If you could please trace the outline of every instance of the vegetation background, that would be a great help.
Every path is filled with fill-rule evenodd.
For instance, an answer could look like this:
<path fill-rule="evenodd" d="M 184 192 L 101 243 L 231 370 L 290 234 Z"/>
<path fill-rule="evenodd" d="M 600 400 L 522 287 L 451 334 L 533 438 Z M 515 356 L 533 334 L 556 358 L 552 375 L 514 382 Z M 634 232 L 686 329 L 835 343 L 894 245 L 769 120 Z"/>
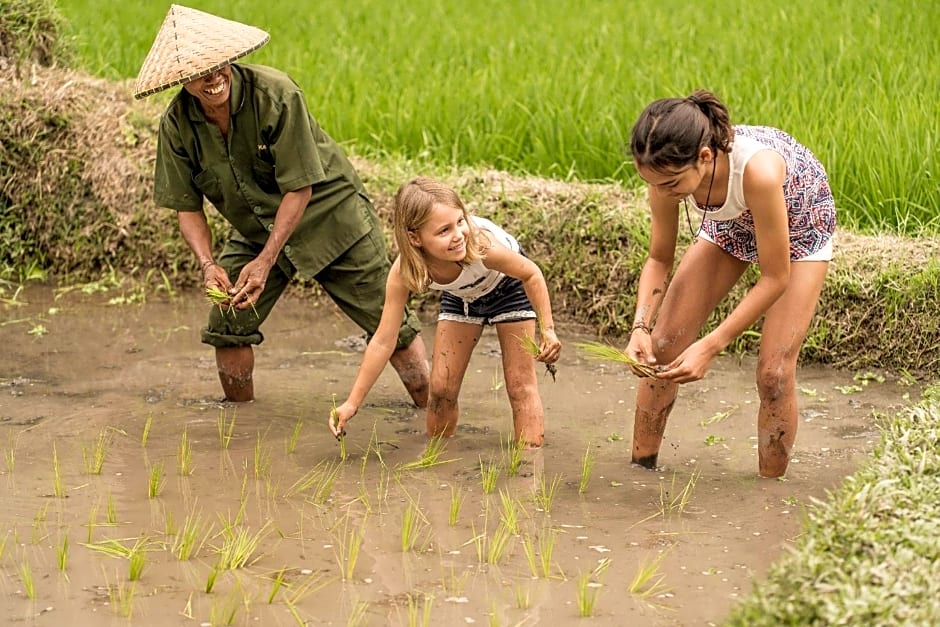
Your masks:
<path fill-rule="evenodd" d="M 513 173 L 566 179 L 615 180 L 634 188 L 639 182 L 623 151 L 633 122 L 646 104 L 655 98 L 686 95 L 700 86 L 713 90 L 728 103 L 734 122 L 775 126 L 788 131 L 812 149 L 827 167 L 840 212 L 840 224 L 860 230 L 915 234 L 940 232 L 940 118 L 935 101 L 940 90 L 940 3 L 915 0 L 729 0 L 630 2 L 611 0 L 358 0 L 338 3 L 234 0 L 187 0 L 184 5 L 263 28 L 271 33 L 271 43 L 245 60 L 277 66 L 292 75 L 306 91 L 313 113 L 329 132 L 355 152 L 372 158 L 394 155 L 453 166 L 487 166 Z M 134 78 L 170 6 L 167 0 L 59 0 L 57 4 L 71 26 L 80 66 L 93 75 L 114 79 Z"/>

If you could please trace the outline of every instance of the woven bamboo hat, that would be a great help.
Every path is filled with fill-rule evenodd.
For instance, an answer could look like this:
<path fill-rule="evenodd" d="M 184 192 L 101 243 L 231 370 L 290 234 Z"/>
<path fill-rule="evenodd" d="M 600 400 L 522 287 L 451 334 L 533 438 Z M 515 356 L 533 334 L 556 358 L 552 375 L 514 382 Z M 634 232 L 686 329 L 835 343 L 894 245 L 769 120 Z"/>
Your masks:
<path fill-rule="evenodd" d="M 134 94 L 138 99 L 209 74 L 256 50 L 266 44 L 270 38 L 268 33 L 255 27 L 218 17 L 214 15 L 174 4 L 170 8 L 137 77 Z"/>

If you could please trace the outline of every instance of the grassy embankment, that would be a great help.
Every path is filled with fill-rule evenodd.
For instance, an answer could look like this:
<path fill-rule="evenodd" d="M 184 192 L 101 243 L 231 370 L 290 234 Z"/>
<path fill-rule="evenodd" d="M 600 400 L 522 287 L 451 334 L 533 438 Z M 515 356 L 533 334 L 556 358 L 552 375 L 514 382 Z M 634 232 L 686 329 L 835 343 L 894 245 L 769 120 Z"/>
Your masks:
<path fill-rule="evenodd" d="M 190 256 L 178 237 L 170 214 L 153 209 L 148 200 L 154 126 L 160 103 L 132 103 L 127 85 L 89 78 L 84 74 L 35 68 L 21 71 L 7 63 L 0 75 L 0 164 L 3 186 L 0 198 L 0 241 L 6 272 L 0 293 L 33 274 L 64 282 L 87 280 L 106 274 L 146 276 L 148 272 L 162 273 L 180 284 L 193 269 Z M 940 469 L 935 452 L 940 403 L 935 389 L 918 405 L 889 420 L 873 462 L 844 484 L 828 502 L 813 505 L 796 551 L 781 562 L 732 615 L 731 624 L 930 624 L 938 619 L 936 527 Z M 611 332 L 621 330 L 629 315 L 629 298 L 644 251 L 647 224 L 641 204 L 624 186 L 563 183 L 515 176 L 482 168 L 453 168 L 429 162 L 373 158 L 360 164 L 385 216 L 388 196 L 402 179 L 422 170 L 453 181 L 476 210 L 510 225 L 545 268 L 559 309 L 569 317 Z M 844 232 L 805 354 L 807 358 L 853 367 L 883 366 L 895 370 L 909 368 L 936 377 L 938 334 L 936 307 L 940 277 L 938 238 L 874 238 Z M 9 44 L 9 2 L 0 2 L 2 58 L 38 61 L 33 43 Z M 34 20 L 16 22 L 28 36 Z"/>

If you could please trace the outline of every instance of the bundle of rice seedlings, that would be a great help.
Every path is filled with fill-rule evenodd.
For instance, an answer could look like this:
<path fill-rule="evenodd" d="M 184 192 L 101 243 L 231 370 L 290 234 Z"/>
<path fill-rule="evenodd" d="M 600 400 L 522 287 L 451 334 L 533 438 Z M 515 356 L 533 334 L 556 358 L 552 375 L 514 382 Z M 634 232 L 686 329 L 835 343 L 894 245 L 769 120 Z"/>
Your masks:
<path fill-rule="evenodd" d="M 612 361 L 626 364 L 632 368 L 635 372 L 644 377 L 657 377 L 657 371 L 656 367 L 642 363 L 632 358 L 621 350 L 613 346 L 598 342 L 583 342 L 574 344 L 587 359 L 606 361 Z"/>
<path fill-rule="evenodd" d="M 218 306 L 220 310 L 224 313 L 223 309 L 223 305 L 227 305 L 230 311 L 233 306 L 230 301 L 230 296 L 225 291 L 221 290 L 214 286 L 205 287 L 205 293 L 208 300 L 214 305 Z"/>
<path fill-rule="evenodd" d="M 529 333 L 524 333 L 523 337 L 515 336 L 524 350 L 534 357 L 538 357 L 540 350 L 539 346 L 532 337 L 527 334 Z M 556 381 L 557 368 L 554 364 L 546 363 L 546 370 L 552 377 L 553 381 Z"/>

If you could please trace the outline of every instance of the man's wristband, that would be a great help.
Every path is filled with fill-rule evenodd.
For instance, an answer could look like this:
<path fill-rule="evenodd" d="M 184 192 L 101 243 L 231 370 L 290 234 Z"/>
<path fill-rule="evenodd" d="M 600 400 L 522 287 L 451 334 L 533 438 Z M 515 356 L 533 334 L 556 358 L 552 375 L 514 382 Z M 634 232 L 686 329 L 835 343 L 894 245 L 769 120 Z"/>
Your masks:
<path fill-rule="evenodd" d="M 649 326 L 642 322 L 637 322 L 633 324 L 631 331 L 641 330 L 647 334 L 651 334 L 651 330 Z"/>
<path fill-rule="evenodd" d="M 204 274 L 207 268 L 207 267 L 211 265 L 215 265 L 215 262 L 212 260 L 207 260 L 202 263 L 201 268 L 201 269 Z"/>

